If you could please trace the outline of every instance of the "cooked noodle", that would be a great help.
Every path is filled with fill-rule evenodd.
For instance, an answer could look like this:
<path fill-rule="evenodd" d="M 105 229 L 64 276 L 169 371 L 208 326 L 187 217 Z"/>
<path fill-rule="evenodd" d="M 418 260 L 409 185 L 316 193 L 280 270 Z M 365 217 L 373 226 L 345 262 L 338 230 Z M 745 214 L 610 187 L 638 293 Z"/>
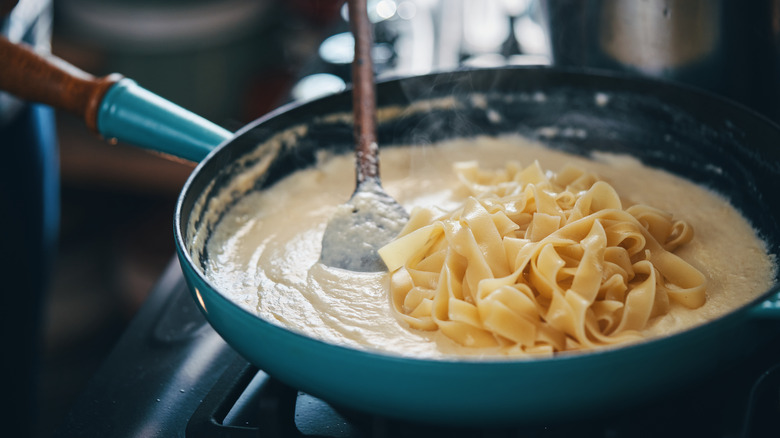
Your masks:
<path fill-rule="evenodd" d="M 413 329 L 437 331 L 465 347 L 497 349 L 511 354 L 541 354 L 595 347 L 640 339 L 640 333 L 652 318 L 666 313 L 673 302 L 693 309 L 705 304 L 705 275 L 672 252 L 693 238 L 692 226 L 648 205 L 625 206 L 611 185 L 578 168 L 569 165 L 556 173 L 546 172 L 536 163 L 524 168 L 512 162 L 502 171 L 484 171 L 474 162 L 456 164 L 455 171 L 468 194 L 461 207 L 448 213 L 428 208 L 414 208 L 409 223 L 399 237 L 379 251 L 392 274 L 390 292 L 394 309 Z"/>

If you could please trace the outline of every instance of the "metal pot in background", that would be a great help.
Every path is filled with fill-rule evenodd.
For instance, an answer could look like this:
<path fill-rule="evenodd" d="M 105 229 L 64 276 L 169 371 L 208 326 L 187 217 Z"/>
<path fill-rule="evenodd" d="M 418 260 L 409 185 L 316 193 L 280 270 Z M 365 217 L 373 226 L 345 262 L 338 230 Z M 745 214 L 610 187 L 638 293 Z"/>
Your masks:
<path fill-rule="evenodd" d="M 272 0 L 213 0 L 140 2 L 121 0 L 107 2 L 100 0 L 62 0 L 55 3 L 56 35 L 61 51 L 98 74 L 120 71 L 152 90 L 209 119 L 222 122 L 233 121 L 239 126 L 258 115 L 246 115 L 252 103 L 247 90 L 255 90 L 255 81 L 270 80 L 259 73 L 272 65 L 283 66 L 282 50 L 269 50 L 269 46 L 281 43 L 271 40 L 269 29 L 275 25 L 273 18 L 276 2 Z"/>
<path fill-rule="evenodd" d="M 778 65 L 780 48 L 780 2 L 773 0 L 760 0 L 745 2 L 710 0 L 595 0 L 586 2 L 577 0 L 540 0 L 545 30 L 550 44 L 553 65 L 610 69 L 673 80 L 696 86 L 740 102 L 776 120 L 780 120 L 780 72 Z"/>

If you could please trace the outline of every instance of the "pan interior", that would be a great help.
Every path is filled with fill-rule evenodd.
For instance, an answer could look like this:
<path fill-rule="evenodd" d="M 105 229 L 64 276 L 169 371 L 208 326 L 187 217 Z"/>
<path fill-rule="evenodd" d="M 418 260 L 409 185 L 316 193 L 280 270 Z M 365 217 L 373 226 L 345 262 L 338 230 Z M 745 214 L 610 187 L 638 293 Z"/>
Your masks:
<path fill-rule="evenodd" d="M 750 112 L 706 95 L 660 83 L 619 77 L 594 76 L 548 70 L 512 69 L 462 72 L 392 81 L 379 85 L 379 139 L 382 146 L 405 144 L 426 145 L 450 138 L 469 138 L 484 135 L 518 134 L 567 152 L 585 155 L 598 151 L 633 155 L 649 166 L 662 168 L 710 188 L 726 197 L 754 225 L 774 256 L 780 251 L 777 224 L 765 211 L 780 200 L 771 186 L 780 172 L 778 150 L 772 146 L 780 136 L 776 127 Z M 283 177 L 305 167 L 315 166 L 322 153 L 350 153 L 352 146 L 350 101 L 343 94 L 291 108 L 244 131 L 235 141 L 212 156 L 196 172 L 183 203 L 181 229 L 189 256 L 202 273 L 210 261 L 206 244 L 227 210 L 246 193 L 267 188 Z"/>

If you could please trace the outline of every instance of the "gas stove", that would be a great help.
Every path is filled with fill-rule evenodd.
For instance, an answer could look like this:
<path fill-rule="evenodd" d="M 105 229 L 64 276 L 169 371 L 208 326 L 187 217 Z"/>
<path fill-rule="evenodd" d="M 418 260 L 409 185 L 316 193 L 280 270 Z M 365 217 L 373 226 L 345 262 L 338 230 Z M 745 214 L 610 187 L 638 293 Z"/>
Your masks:
<path fill-rule="evenodd" d="M 223 341 L 202 316 L 191 297 L 177 262 L 173 260 L 128 328 L 66 417 L 56 436 L 145 437 L 153 436 L 170 437 L 429 437 L 433 436 L 522 437 L 653 437 L 657 436 L 758 437 L 780 437 L 780 349 L 776 349 L 780 336 L 770 339 L 765 347 L 736 366 L 728 367 L 694 386 L 670 394 L 667 398 L 627 411 L 618 406 L 600 418 L 565 423 L 524 425 L 510 428 L 454 428 L 425 424 L 416 424 L 340 408 L 284 384 L 248 362 Z"/>

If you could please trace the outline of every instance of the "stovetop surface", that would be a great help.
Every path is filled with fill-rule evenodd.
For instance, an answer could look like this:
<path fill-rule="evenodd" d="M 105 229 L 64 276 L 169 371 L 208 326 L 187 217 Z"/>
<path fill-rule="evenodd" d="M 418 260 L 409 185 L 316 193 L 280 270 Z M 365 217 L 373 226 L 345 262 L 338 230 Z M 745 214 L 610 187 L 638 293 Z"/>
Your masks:
<path fill-rule="evenodd" d="M 751 437 L 780 437 L 780 335 L 771 339 L 765 347 L 738 365 L 729 367 L 690 388 L 673 393 L 667 398 L 627 411 L 618 406 L 601 418 L 569 423 L 526 425 L 509 428 L 453 428 L 411 423 L 342 409 L 283 384 L 250 364 L 227 345 L 208 324 L 195 305 L 185 284 L 178 264 L 173 261 L 117 345 L 76 403 L 58 432 L 58 436 L 140 437 L 158 436 L 169 437 L 429 437 L 435 436 L 520 437 L 649 437 L 664 436 Z"/>

